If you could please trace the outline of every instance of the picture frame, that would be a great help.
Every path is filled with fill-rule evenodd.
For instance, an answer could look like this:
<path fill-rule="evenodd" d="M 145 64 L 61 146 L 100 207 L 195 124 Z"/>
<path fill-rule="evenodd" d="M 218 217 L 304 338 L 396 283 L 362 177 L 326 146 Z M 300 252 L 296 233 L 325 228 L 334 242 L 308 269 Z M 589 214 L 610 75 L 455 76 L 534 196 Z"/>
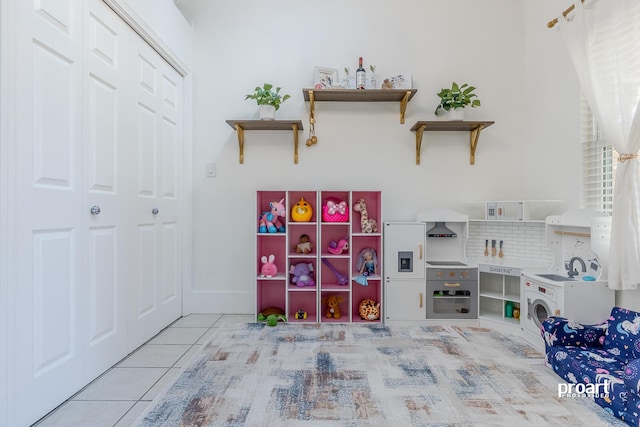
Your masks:
<path fill-rule="evenodd" d="M 334 68 L 314 66 L 313 86 L 315 90 L 328 89 L 339 85 L 338 69 Z"/>

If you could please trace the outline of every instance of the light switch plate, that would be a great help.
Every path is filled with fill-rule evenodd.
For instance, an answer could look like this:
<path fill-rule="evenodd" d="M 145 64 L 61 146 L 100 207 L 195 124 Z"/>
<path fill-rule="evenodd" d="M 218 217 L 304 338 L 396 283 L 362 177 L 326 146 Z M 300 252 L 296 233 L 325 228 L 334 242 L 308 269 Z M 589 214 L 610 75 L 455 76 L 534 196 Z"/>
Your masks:
<path fill-rule="evenodd" d="M 215 177 L 216 175 L 216 166 L 215 162 L 206 162 L 205 165 L 205 173 L 206 177 Z"/>

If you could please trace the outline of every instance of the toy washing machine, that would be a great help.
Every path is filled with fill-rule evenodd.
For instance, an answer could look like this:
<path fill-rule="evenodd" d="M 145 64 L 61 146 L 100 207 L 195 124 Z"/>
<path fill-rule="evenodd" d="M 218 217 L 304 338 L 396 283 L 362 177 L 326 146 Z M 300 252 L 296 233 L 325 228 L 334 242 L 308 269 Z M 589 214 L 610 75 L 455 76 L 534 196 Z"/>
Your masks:
<path fill-rule="evenodd" d="M 557 216 L 549 216 L 546 220 L 546 234 L 547 242 L 554 254 L 554 263 L 549 271 L 524 271 L 522 279 L 521 306 L 521 325 L 523 330 L 539 338 L 541 322 L 551 315 L 564 317 L 585 324 L 599 323 L 607 319 L 615 302 L 615 291 L 609 288 L 606 279 L 606 268 L 608 260 L 611 218 L 597 211 L 585 210 L 576 210 Z"/>

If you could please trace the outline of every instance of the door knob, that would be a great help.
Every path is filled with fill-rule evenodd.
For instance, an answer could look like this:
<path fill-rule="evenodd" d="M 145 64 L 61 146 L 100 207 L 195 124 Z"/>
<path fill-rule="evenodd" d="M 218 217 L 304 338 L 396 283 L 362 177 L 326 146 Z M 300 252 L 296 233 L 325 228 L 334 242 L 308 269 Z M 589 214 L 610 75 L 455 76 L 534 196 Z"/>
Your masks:
<path fill-rule="evenodd" d="M 96 215 L 100 214 L 101 210 L 99 206 L 97 205 L 95 205 L 91 207 L 90 212 L 92 215 Z"/>
<path fill-rule="evenodd" d="M 157 208 L 153 208 L 152 210 L 152 214 L 155 215 L 157 215 L 159 213 L 159 209 Z"/>

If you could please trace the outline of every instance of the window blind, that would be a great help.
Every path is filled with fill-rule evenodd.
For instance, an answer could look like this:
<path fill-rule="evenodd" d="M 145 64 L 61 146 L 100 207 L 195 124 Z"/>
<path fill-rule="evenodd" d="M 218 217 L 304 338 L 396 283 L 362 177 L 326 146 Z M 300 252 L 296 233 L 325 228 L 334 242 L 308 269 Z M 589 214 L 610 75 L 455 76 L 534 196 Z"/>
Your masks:
<path fill-rule="evenodd" d="M 613 207 L 613 191 L 615 183 L 615 173 L 618 161 L 618 155 L 614 148 L 607 141 L 596 121 L 584 97 L 581 101 L 581 110 L 580 114 L 581 120 L 582 172 L 582 207 L 590 209 L 594 209 L 611 215 Z"/>

